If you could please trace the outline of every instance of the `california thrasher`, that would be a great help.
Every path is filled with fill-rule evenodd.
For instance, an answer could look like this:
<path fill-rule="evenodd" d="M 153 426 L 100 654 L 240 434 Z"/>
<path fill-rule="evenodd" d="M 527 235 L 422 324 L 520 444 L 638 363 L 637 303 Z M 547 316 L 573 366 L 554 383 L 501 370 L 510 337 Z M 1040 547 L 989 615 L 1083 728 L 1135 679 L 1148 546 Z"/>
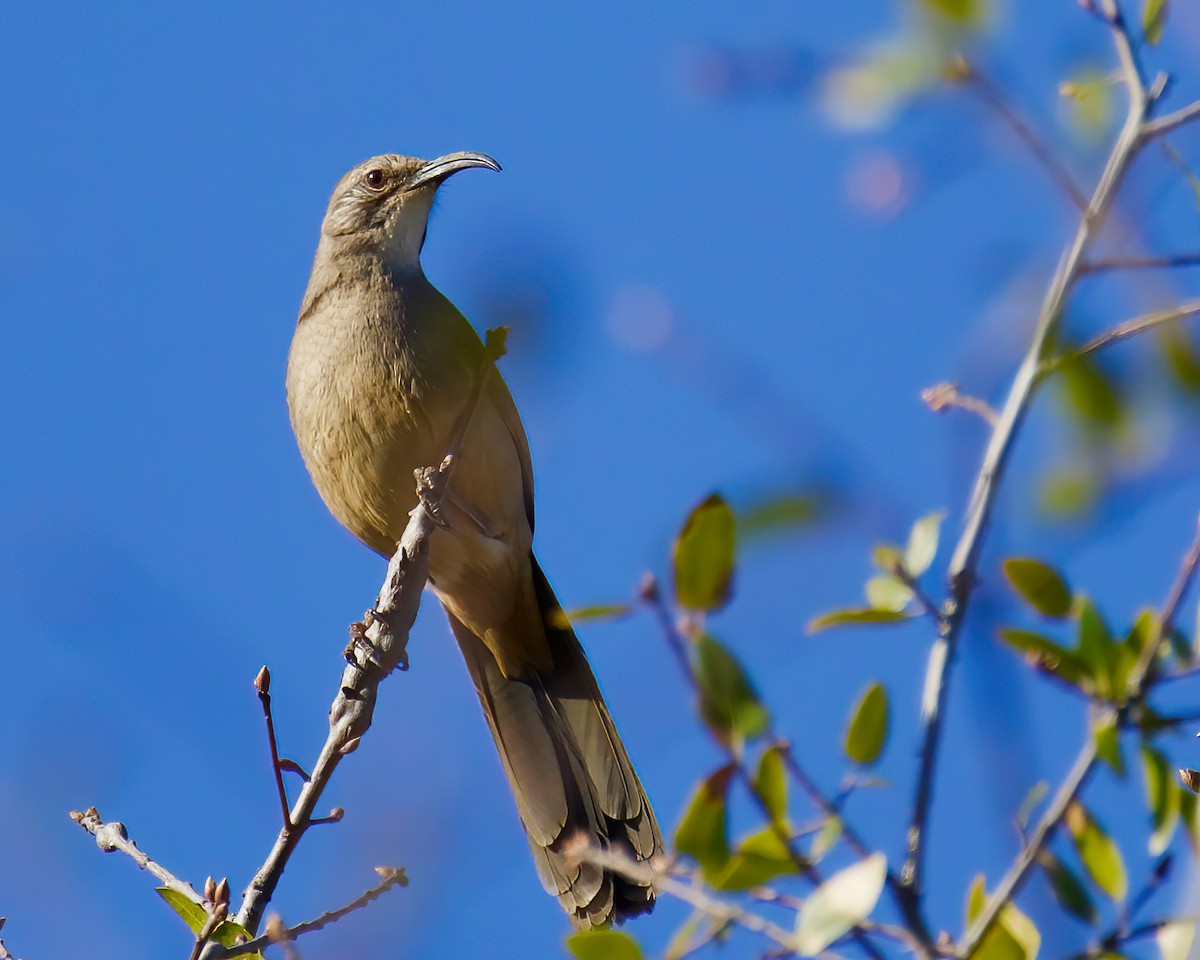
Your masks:
<path fill-rule="evenodd" d="M 579 643 L 531 550 L 534 521 L 532 468 L 525 431 L 507 387 L 493 371 L 470 423 L 445 503 L 446 527 L 435 530 L 430 547 L 429 584 L 446 611 L 495 741 L 544 887 L 557 897 L 575 925 L 584 929 L 647 912 L 655 903 L 652 886 L 580 860 L 581 846 L 592 845 L 640 862 L 663 850 L 661 832 Z M 346 173 L 332 193 L 289 356 L 287 387 L 292 426 L 319 494 L 337 519 L 372 550 L 390 558 L 416 502 L 413 469 L 440 463 L 483 358 L 482 342 L 466 319 L 426 278 L 419 260 L 434 194 L 447 176 L 472 167 L 500 168 L 482 153 L 457 153 L 429 162 L 396 155 L 376 156 Z"/>

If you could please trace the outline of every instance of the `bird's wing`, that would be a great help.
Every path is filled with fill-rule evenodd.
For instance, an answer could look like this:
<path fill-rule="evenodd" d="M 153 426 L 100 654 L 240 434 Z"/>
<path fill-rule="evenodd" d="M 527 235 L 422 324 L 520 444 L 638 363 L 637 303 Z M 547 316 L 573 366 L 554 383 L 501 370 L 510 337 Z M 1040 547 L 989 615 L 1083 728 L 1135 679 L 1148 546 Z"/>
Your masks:
<path fill-rule="evenodd" d="M 497 370 L 489 378 L 488 386 L 490 398 L 496 411 L 509 432 L 517 452 L 522 472 L 522 482 L 525 508 L 531 534 L 534 527 L 534 485 L 532 463 L 529 445 L 521 419 L 509 390 Z"/>

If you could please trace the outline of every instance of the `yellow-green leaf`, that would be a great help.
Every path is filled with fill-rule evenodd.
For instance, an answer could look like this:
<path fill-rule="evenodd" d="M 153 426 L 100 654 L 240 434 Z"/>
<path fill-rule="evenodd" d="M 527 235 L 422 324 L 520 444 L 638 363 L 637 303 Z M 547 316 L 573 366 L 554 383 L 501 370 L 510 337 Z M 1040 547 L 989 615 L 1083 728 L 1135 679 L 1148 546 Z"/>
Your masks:
<path fill-rule="evenodd" d="M 798 873 L 798 866 L 776 828 L 768 826 L 742 840 L 719 876 L 713 879 L 712 884 L 715 889 L 730 891 L 738 891 L 760 886 L 777 877 Z"/>
<path fill-rule="evenodd" d="M 731 652 L 710 635 L 702 634 L 692 647 L 693 664 L 699 695 L 701 714 L 714 733 L 724 741 L 731 737 L 738 741 L 755 738 L 765 732 L 769 724 L 769 713 L 759 700 L 757 692 L 741 665 Z"/>
<path fill-rule="evenodd" d="M 1144 0 L 1142 15 L 1142 30 L 1145 41 L 1152 46 L 1160 43 L 1168 10 L 1167 0 Z"/>
<path fill-rule="evenodd" d="M 1122 855 L 1117 844 L 1088 811 L 1077 801 L 1069 805 L 1064 819 L 1084 868 L 1094 883 L 1113 900 L 1123 901 L 1127 893 L 1128 883 Z"/>
<path fill-rule="evenodd" d="M 870 608 L 853 608 L 835 611 L 816 617 L 807 624 L 807 633 L 816 633 L 832 627 L 851 625 L 871 625 L 894 624 L 912 619 L 915 614 L 899 611 Z"/>
<path fill-rule="evenodd" d="M 984 8 L 984 0 L 920 0 L 921 4 L 931 11 L 959 25 L 967 25 L 977 22 L 982 16 Z"/>
<path fill-rule="evenodd" d="M 1180 811 L 1179 794 L 1175 771 L 1162 753 L 1153 747 L 1143 746 L 1141 751 L 1148 806 L 1152 815 L 1153 831 L 1148 844 L 1149 853 L 1153 856 L 1161 855 L 1169 846 L 1179 819 Z"/>
<path fill-rule="evenodd" d="M 1122 658 L 1118 656 L 1115 642 L 1102 616 L 1090 599 L 1085 597 L 1080 600 L 1077 654 L 1083 662 L 1092 681 L 1093 690 L 1100 698 L 1123 700 L 1125 672 L 1121 667 L 1123 660 L 1132 662 L 1133 657 Z"/>
<path fill-rule="evenodd" d="M 1110 715 L 1103 720 L 1097 727 L 1094 734 L 1097 756 L 1101 759 L 1121 778 L 1125 778 L 1126 768 L 1121 750 L 1119 736 L 1114 717 Z"/>
<path fill-rule="evenodd" d="M 184 895 L 178 891 L 168 887 L 156 887 L 156 891 L 162 898 L 183 920 L 194 934 L 199 934 L 207 919 L 207 914 L 204 907 Z"/>
<path fill-rule="evenodd" d="M 897 545 L 886 543 L 881 543 L 874 546 L 872 552 L 872 562 L 880 569 L 887 573 L 893 573 L 904 566 L 904 551 Z"/>
<path fill-rule="evenodd" d="M 1025 655 L 1026 659 L 1039 669 L 1051 674 L 1070 684 L 1079 685 L 1086 679 L 1086 668 L 1078 656 L 1072 651 L 1039 634 L 1030 631 L 1003 628 L 998 632 L 1003 640 Z"/>
<path fill-rule="evenodd" d="M 1013 904 L 1009 903 L 1001 910 L 997 921 L 983 939 L 974 955 L 979 960 L 1034 960 L 1040 948 L 1041 936 L 1033 922 Z M 983 874 L 975 876 L 968 891 L 966 921 L 968 928 L 981 913 L 988 899 Z"/>
<path fill-rule="evenodd" d="M 598 604 L 575 609 L 569 612 L 568 617 L 569 622 L 575 622 L 587 620 L 613 619 L 627 616 L 633 612 L 632 605 L 624 603 L 616 603 L 614 604 Z"/>
<path fill-rule="evenodd" d="M 714 772 L 699 785 L 675 833 L 675 850 L 695 859 L 707 876 L 717 874 L 730 858 L 727 797 L 730 780 L 735 769 L 731 764 Z"/>
<path fill-rule="evenodd" d="M 609 929 L 593 929 L 569 935 L 566 940 L 566 946 L 571 955 L 579 960 L 643 960 L 643 954 L 637 942 L 626 933 Z"/>
<path fill-rule="evenodd" d="M 836 844 L 843 834 L 843 825 L 840 817 L 833 815 L 827 815 L 824 819 L 820 828 L 812 839 L 809 851 L 809 858 L 812 863 L 818 863 Z"/>
<path fill-rule="evenodd" d="M 867 600 L 871 608 L 893 611 L 902 611 L 909 603 L 913 599 L 914 593 L 904 582 L 897 577 L 889 575 L 880 575 L 871 578 L 866 582 L 865 591 Z"/>
<path fill-rule="evenodd" d="M 907 573 L 914 578 L 918 577 L 928 569 L 936 555 L 941 524 L 947 511 L 939 510 L 923 517 L 916 521 L 911 529 L 904 556 L 903 565 Z"/>
<path fill-rule="evenodd" d="M 886 689 L 879 683 L 873 683 L 860 697 L 850 718 L 845 737 L 844 746 L 847 756 L 856 763 L 865 764 L 873 763 L 880 755 L 887 738 L 889 723 L 889 707 Z"/>
<path fill-rule="evenodd" d="M 673 555 L 676 596 L 680 605 L 691 610 L 714 611 L 724 606 L 729 599 L 734 569 L 736 542 L 735 521 L 733 511 L 722 497 L 713 493 L 690 513 L 676 541 Z"/>
<path fill-rule="evenodd" d="M 782 758 L 782 747 L 775 745 L 767 748 L 762 753 L 753 781 L 755 791 L 767 809 L 769 817 L 775 822 L 781 824 L 786 823 L 787 813 L 787 781 Z"/>
<path fill-rule="evenodd" d="M 1010 584 L 1020 597 L 1035 610 L 1046 616 L 1059 618 L 1067 615 L 1071 611 L 1072 597 L 1070 589 L 1060 574 L 1050 566 L 1032 558 L 1022 557 L 1012 557 L 1005 560 L 1003 564 L 1004 573 Z"/>
<path fill-rule="evenodd" d="M 881 853 L 875 853 L 863 860 L 834 874 L 817 888 L 806 900 L 801 910 L 796 930 L 795 943 L 797 952 L 804 956 L 815 956 L 870 915 L 879 899 L 887 874 L 886 857 Z"/>

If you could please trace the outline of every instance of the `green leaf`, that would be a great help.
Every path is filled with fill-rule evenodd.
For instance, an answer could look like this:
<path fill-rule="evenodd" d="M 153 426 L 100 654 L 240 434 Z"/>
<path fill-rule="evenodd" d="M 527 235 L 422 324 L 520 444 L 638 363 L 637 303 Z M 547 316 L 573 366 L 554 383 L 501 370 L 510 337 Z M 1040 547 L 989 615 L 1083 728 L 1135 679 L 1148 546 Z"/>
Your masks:
<path fill-rule="evenodd" d="M 922 5 L 934 13 L 944 18 L 960 25 L 967 25 L 977 22 L 982 16 L 984 8 L 983 0 L 921 0 Z"/>
<path fill-rule="evenodd" d="M 1051 567 L 1033 558 L 1013 557 L 1003 561 L 1003 571 L 1010 584 L 1020 597 L 1035 610 L 1046 616 L 1057 618 L 1065 617 L 1071 611 L 1072 597 L 1070 589 L 1060 574 Z"/>
<path fill-rule="evenodd" d="M 1080 879 L 1056 857 L 1047 850 L 1042 850 L 1036 859 L 1045 872 L 1055 898 L 1067 912 L 1086 923 L 1095 924 L 1099 919 L 1099 912 L 1092 897 Z"/>
<path fill-rule="evenodd" d="M 1168 10 L 1167 0 L 1144 0 L 1141 25 L 1145 42 L 1151 45 L 1157 45 L 1161 39 Z"/>
<path fill-rule="evenodd" d="M 715 889 L 730 891 L 740 891 L 763 885 L 774 878 L 797 873 L 798 867 L 787 846 L 776 829 L 768 826 L 743 840 L 719 876 L 713 879 L 712 884 Z"/>
<path fill-rule="evenodd" d="M 762 753 L 753 781 L 754 789 L 766 808 L 772 821 L 781 824 L 787 823 L 787 780 L 783 764 L 781 746 L 774 745 L 767 748 Z"/>
<path fill-rule="evenodd" d="M 810 862 L 817 863 L 833 848 L 841 837 L 843 832 L 843 825 L 840 817 L 833 815 L 827 815 L 824 819 L 820 828 L 810 844 L 809 857 Z"/>
<path fill-rule="evenodd" d="M 194 934 L 199 934 L 207 919 L 207 913 L 203 907 L 178 891 L 168 887 L 156 887 L 156 891 L 162 898 L 183 920 Z"/>
<path fill-rule="evenodd" d="M 769 713 L 759 700 L 756 690 L 738 661 L 720 642 L 707 634 L 701 634 L 692 647 L 693 666 L 699 691 L 700 711 L 704 719 L 723 742 L 731 736 L 738 741 L 755 738 L 765 732 L 769 724 Z"/>
<path fill-rule="evenodd" d="M 1149 840 L 1148 849 L 1151 856 L 1158 856 L 1166 850 L 1170 843 L 1179 820 L 1180 810 L 1180 795 L 1177 785 L 1177 774 L 1164 755 L 1158 749 L 1145 745 L 1141 751 L 1148 806 L 1152 814 L 1153 832 Z"/>
<path fill-rule="evenodd" d="M 1186 960 L 1189 955 L 1195 934 L 1196 926 L 1195 922 L 1180 921 L 1165 924 L 1155 934 L 1156 942 L 1159 948 L 1162 960 Z"/>
<path fill-rule="evenodd" d="M 626 933 L 609 929 L 593 929 L 569 935 L 566 940 L 566 946 L 571 955 L 579 960 L 643 960 L 643 953 L 637 942 Z"/>
<path fill-rule="evenodd" d="M 868 603 L 872 609 L 879 609 L 891 611 L 903 611 L 913 598 L 914 593 L 904 582 L 897 577 L 889 575 L 879 575 L 871 578 L 867 581 L 865 591 Z"/>
<path fill-rule="evenodd" d="M 1051 674 L 1070 684 L 1079 685 L 1085 680 L 1087 672 L 1084 664 L 1076 654 L 1046 637 L 1030 631 L 1003 628 L 998 632 L 1003 640 L 1025 655 L 1026 659 L 1039 669 Z"/>
<path fill-rule="evenodd" d="M 845 752 L 850 759 L 859 764 L 871 764 L 879 757 L 887 738 L 889 723 L 889 707 L 886 689 L 879 683 L 873 683 L 860 697 L 851 716 L 846 732 L 844 744 Z"/>
<path fill-rule="evenodd" d="M 1178 787 L 1182 823 L 1194 858 L 1200 858 L 1200 799 L 1194 791 L 1186 786 Z"/>
<path fill-rule="evenodd" d="M 1110 128 L 1113 116 L 1112 84 L 1107 73 L 1097 70 L 1088 70 L 1061 84 L 1059 89 L 1067 104 L 1067 118 L 1071 127 L 1083 140 L 1095 142 Z M 1105 387 L 1088 387 L 1085 383 L 1067 387 L 1068 401 L 1083 408 L 1093 407 L 1102 401 L 1088 398 L 1088 394 L 1094 390 L 1103 394 Z M 1086 381 L 1088 372 L 1077 375 Z M 1070 396 L 1077 391 L 1083 396 L 1078 397 Z M 1095 370 L 1089 363 L 1087 370 Z"/>
<path fill-rule="evenodd" d="M 800 492 L 774 495 L 757 501 L 738 512 L 737 527 L 740 537 L 744 540 L 782 532 L 809 525 L 820 517 L 826 506 L 820 492 Z"/>
<path fill-rule="evenodd" d="M 898 545 L 882 543 L 874 545 L 872 552 L 872 563 L 886 573 L 892 574 L 899 569 L 903 568 L 904 562 L 904 553 Z"/>
<path fill-rule="evenodd" d="M 1048 791 L 1047 781 L 1039 780 L 1031 788 L 1018 808 L 1015 818 L 1019 831 L 1024 832 L 1033 812 L 1045 797 Z"/>
<path fill-rule="evenodd" d="M 923 517 L 916 521 L 911 529 L 904 556 L 903 565 L 906 572 L 913 578 L 917 578 L 929 568 L 936 555 L 941 524 L 946 515 L 946 511 L 940 510 Z"/>
<path fill-rule="evenodd" d="M 872 913 L 883 889 L 887 872 L 886 857 L 881 853 L 875 853 L 863 860 L 836 873 L 820 885 L 806 900 L 801 910 L 796 930 L 795 943 L 797 952 L 805 956 L 816 956 Z"/>
<path fill-rule="evenodd" d="M 679 604 L 689 610 L 716 611 L 728 603 L 734 570 L 736 539 L 734 513 L 725 500 L 713 493 L 690 513 L 675 543 L 673 556 L 676 597 Z"/>
<path fill-rule="evenodd" d="M 246 928 L 232 920 L 226 920 L 219 923 L 212 933 L 212 940 L 225 947 L 233 947 L 239 944 L 249 942 L 253 937 Z M 258 951 L 239 955 L 239 960 L 263 960 L 263 955 Z"/>
<path fill-rule="evenodd" d="M 1076 801 L 1068 807 L 1064 820 L 1085 870 L 1096 885 L 1113 900 L 1123 901 L 1127 893 L 1128 885 L 1123 859 L 1117 844 L 1082 805 Z"/>
<path fill-rule="evenodd" d="M 1033 960 L 1040 948 L 1041 938 L 1039 931 L 1029 918 L 1010 902 L 1001 910 L 996 922 L 981 942 L 974 955 L 977 960 Z M 966 921 L 968 928 L 983 910 L 988 898 L 984 878 L 981 873 L 975 877 L 968 891 Z"/>
<path fill-rule="evenodd" d="M 1194 394 L 1200 390 L 1200 358 L 1189 334 L 1181 325 L 1175 324 L 1161 326 L 1157 341 L 1166 369 L 1178 386 L 1187 394 Z"/>
<path fill-rule="evenodd" d="M 633 608 L 630 604 L 620 603 L 612 604 L 598 604 L 575 609 L 569 612 L 568 617 L 569 622 L 622 618 L 629 615 L 633 612 Z"/>
<path fill-rule="evenodd" d="M 1123 700 L 1126 670 L 1121 670 L 1114 640 L 1103 618 L 1090 599 L 1084 597 L 1080 602 L 1077 654 L 1086 665 L 1087 672 L 1093 681 L 1093 689 L 1098 696 L 1107 700 Z"/>
<path fill-rule="evenodd" d="M 1100 491 L 1100 483 L 1094 471 L 1084 466 L 1068 466 L 1059 468 L 1043 477 L 1038 488 L 1038 506 L 1041 511 L 1058 519 L 1076 518 L 1088 512 L 1094 505 Z"/>
<path fill-rule="evenodd" d="M 899 623 L 912 619 L 915 615 L 907 612 L 870 608 L 855 608 L 835 611 L 818 616 L 809 622 L 806 629 L 810 635 L 832 627 L 848 625 L 874 625 Z"/>
<path fill-rule="evenodd" d="M 714 772 L 699 785 L 676 831 L 674 843 L 676 850 L 695 859 L 707 876 L 714 875 L 722 869 L 730 858 L 727 796 L 730 781 L 735 769 L 734 765 L 727 765 Z"/>
<path fill-rule="evenodd" d="M 1076 416 L 1080 424 L 1091 432 L 1106 433 L 1118 424 L 1122 415 L 1121 401 L 1115 384 L 1105 370 L 1088 355 L 1076 357 L 1062 364 L 1059 369 L 1065 399 L 1069 408 Z M 1098 89 L 1091 95 L 1106 102 L 1110 94 L 1108 81 L 1106 77 L 1102 89 Z"/>
<path fill-rule="evenodd" d="M 1119 734 L 1116 726 L 1115 717 L 1108 715 L 1096 729 L 1094 734 L 1097 756 L 1105 762 L 1122 780 L 1126 774 L 1125 762 L 1121 751 Z"/>

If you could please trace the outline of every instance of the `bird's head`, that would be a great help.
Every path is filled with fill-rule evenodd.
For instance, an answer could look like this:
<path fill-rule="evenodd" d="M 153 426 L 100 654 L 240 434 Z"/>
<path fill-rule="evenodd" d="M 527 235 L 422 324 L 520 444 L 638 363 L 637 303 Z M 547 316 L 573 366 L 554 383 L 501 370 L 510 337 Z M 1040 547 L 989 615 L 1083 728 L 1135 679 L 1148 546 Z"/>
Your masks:
<path fill-rule="evenodd" d="M 391 154 L 374 157 L 354 167 L 340 180 L 331 197 L 322 228 L 323 241 L 366 251 L 374 251 L 386 259 L 399 264 L 418 264 L 434 196 L 439 186 L 451 175 L 472 167 L 483 167 L 497 171 L 502 168 L 494 159 L 482 153 L 458 152 L 430 161 Z"/>

